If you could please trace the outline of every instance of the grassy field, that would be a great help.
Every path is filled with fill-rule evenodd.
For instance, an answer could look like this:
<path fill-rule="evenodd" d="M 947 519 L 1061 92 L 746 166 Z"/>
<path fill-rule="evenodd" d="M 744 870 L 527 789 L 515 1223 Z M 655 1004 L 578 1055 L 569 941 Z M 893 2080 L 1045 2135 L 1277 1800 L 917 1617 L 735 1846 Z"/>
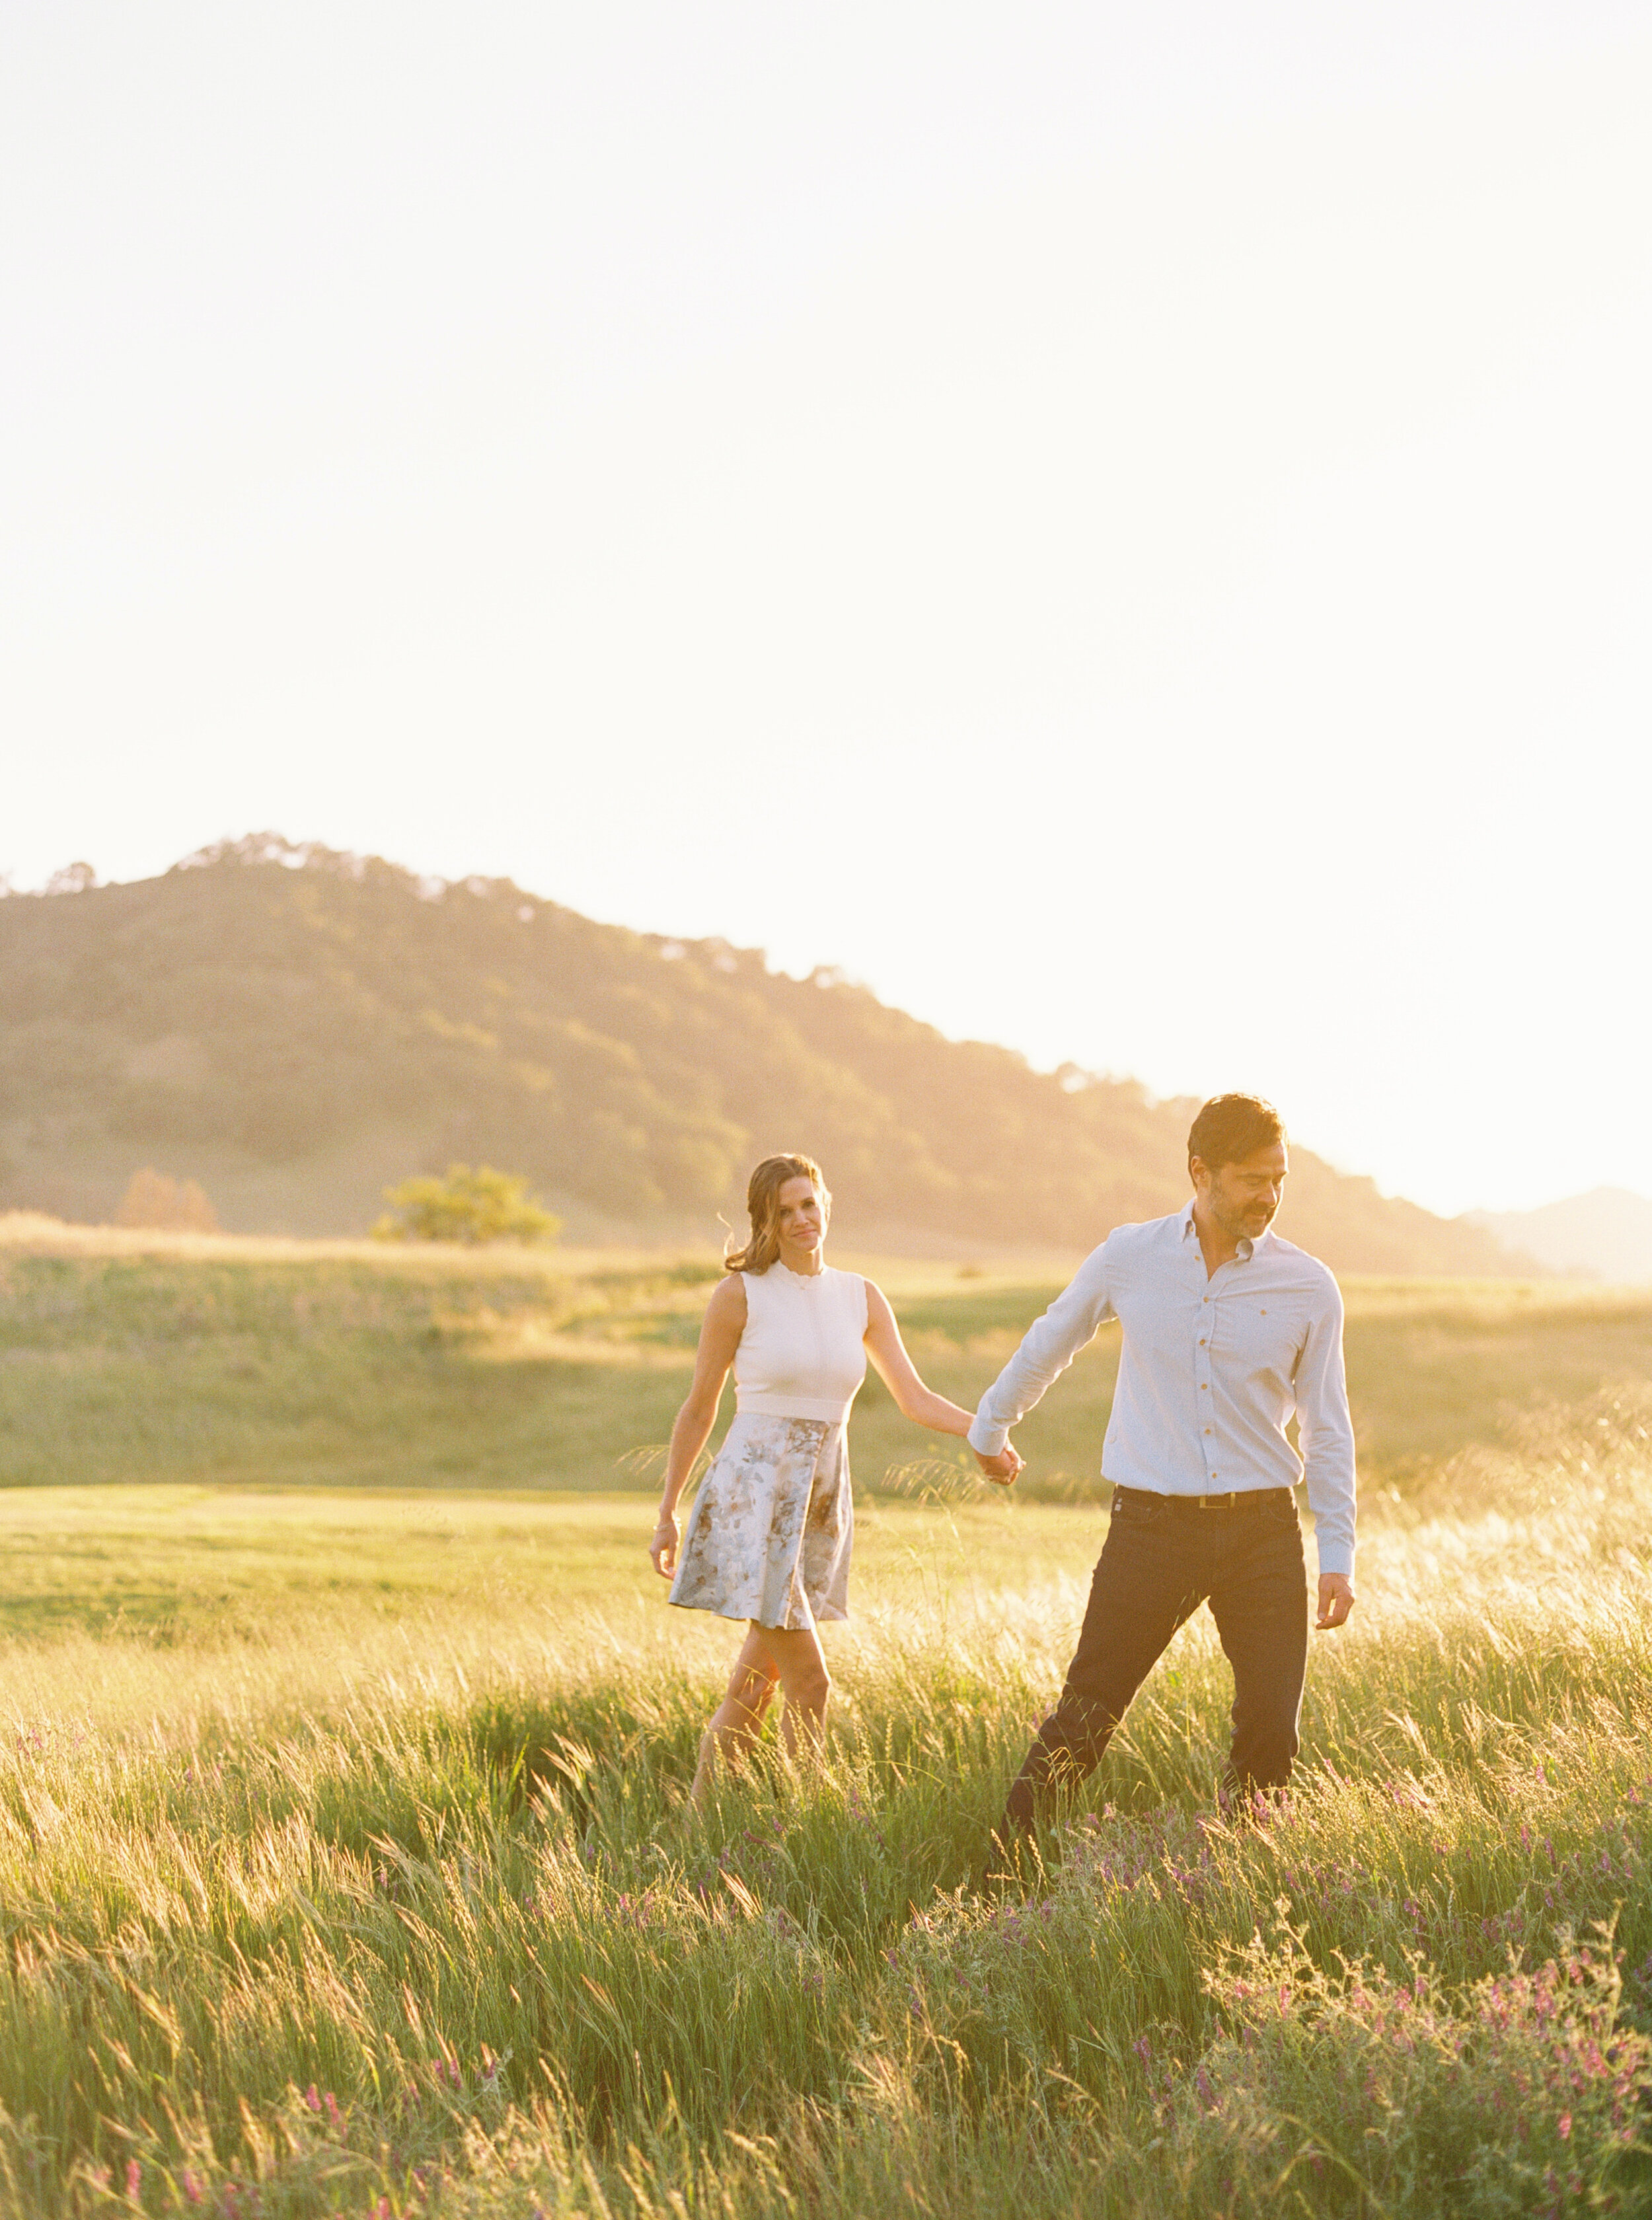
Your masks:
<path fill-rule="evenodd" d="M 242 1493 L 185 1487 L 13 1491 L 3 1502 L 9 1567 L 34 1566 L 0 1668 L 8 1733 L 0 1763 L 0 2193 L 8 2211 L 552 2215 L 1502 2213 L 1646 2209 L 1633 2140 L 1652 2081 L 1652 1721 L 1649 1411 L 1618 1400 L 1516 1455 L 1471 1454 L 1441 1478 L 1449 1512 L 1393 1507 L 1367 1542 L 1356 1622 L 1314 1646 L 1300 1786 L 1285 1808 L 1229 1824 L 1213 1807 L 1229 1688 L 1208 1622 L 1191 1625 L 1144 1693 L 1105 1770 L 1023 1874 L 994 1876 L 987 1838 L 1004 1786 L 1069 1646 L 1102 1522 L 1091 1510 L 1000 1502 L 869 1505 L 851 1624 L 831 1632 L 841 1701 L 826 1764 L 798 1779 L 770 1757 L 701 1825 L 681 1803 L 730 1631 L 664 1609 L 647 1590 L 634 1499 Z"/>
<path fill-rule="evenodd" d="M 1354 1624 L 1313 1643 L 1299 1783 L 1279 1809 L 1223 1818 L 1213 1803 L 1231 1687 L 1206 1616 L 1183 1631 L 1098 1776 L 1013 1874 L 988 1847 L 1003 1789 L 1065 1663 L 1106 1521 L 1093 1505 L 893 1491 L 861 1498 L 852 1622 L 827 1634 L 839 1695 L 825 1762 L 796 1776 L 771 1751 L 699 1822 L 682 1801 L 732 1631 L 664 1607 L 642 1553 L 647 1500 L 613 1490 L 614 1436 L 658 1440 L 680 1388 L 701 1267 L 554 1256 L 530 1267 L 437 1257 L 49 1254 L 8 1253 L 3 1379 L 15 1486 L 0 1493 L 7 1577 L 0 1659 L 0 2211 L 9 2214 L 471 2215 L 477 2220 L 779 2220 L 779 2216 L 1511 2216 L 1652 2210 L 1646 2109 L 1652 2092 L 1652 1406 L 1643 1303 L 1563 1289 L 1355 1289 L 1371 1490 Z M 886 1273 L 931 1370 L 988 1373 L 1031 1280 Z M 1051 1397 L 1044 1476 L 1082 1475 L 1107 1395 L 1100 1350 Z M 862 1480 L 912 1455 L 883 1408 L 856 1438 Z M 569 1473 L 545 1456 L 576 1374 L 588 1461 Z"/>
<path fill-rule="evenodd" d="M 136 1236 L 0 1219 L 0 1485 L 146 1481 L 500 1489 L 608 1489 L 639 1482 L 648 1446 L 663 1444 L 684 1390 L 714 1259 L 571 1251 L 482 1252 Z M 1347 1288 L 1350 1388 L 1367 1490 L 1400 1489 L 1472 1443 L 1497 1444 L 1518 1414 L 1573 1403 L 1618 1380 L 1652 1375 L 1652 1290 L 1612 1291 L 1562 1282 L 1352 1281 Z M 1057 1259 L 982 1269 L 846 1257 L 881 1278 L 930 1383 L 971 1406 L 1063 1281 Z M 1060 1501 L 1093 1498 L 1117 1361 L 1117 1332 L 1104 1331 L 1017 1437 L 1029 1461 L 1026 1493 Z M 913 1465 L 962 1453 L 907 1426 L 873 1375 L 857 1402 L 852 1455 L 861 1487 L 922 1485 Z"/>

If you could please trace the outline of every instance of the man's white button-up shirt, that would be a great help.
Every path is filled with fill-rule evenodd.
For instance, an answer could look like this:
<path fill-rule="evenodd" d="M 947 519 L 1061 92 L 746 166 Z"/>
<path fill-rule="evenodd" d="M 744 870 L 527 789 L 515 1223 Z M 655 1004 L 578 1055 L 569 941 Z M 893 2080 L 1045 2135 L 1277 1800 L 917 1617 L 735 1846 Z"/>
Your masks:
<path fill-rule="evenodd" d="M 1162 1494 L 1196 1495 L 1306 1484 L 1322 1573 L 1353 1574 L 1356 1501 L 1354 1450 L 1342 1350 L 1343 1301 L 1334 1277 L 1325 1265 L 1271 1232 L 1240 1244 L 1237 1256 L 1208 1276 L 1190 1204 L 1161 1220 L 1116 1227 L 1040 1319 L 981 1401 L 969 1442 L 989 1456 L 1105 1323 L 1118 1319 L 1124 1339 L 1101 1468 L 1108 1482 Z M 1285 1432 L 1293 1413 L 1298 1419 L 1300 1456 Z"/>

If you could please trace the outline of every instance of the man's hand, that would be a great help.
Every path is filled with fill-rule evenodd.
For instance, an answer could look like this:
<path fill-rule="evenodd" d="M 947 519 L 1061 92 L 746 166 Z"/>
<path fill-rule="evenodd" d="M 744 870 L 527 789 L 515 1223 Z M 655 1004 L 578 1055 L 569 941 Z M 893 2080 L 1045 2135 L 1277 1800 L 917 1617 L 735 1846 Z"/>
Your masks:
<path fill-rule="evenodd" d="M 1012 1445 L 1007 1443 L 1003 1450 L 990 1457 L 975 1450 L 978 1464 L 984 1476 L 1000 1485 L 1006 1486 L 1012 1485 L 1024 1467 L 1024 1461 Z"/>
<path fill-rule="evenodd" d="M 658 1519 L 649 1552 L 656 1571 L 664 1578 L 670 1579 L 676 1570 L 680 1539 L 678 1523 L 674 1514 L 663 1512 Z"/>
<path fill-rule="evenodd" d="M 1356 1598 L 1351 1581 L 1348 1576 L 1338 1574 L 1321 1574 L 1318 1585 L 1318 1617 L 1315 1623 L 1316 1631 L 1331 1631 L 1346 1623 Z"/>

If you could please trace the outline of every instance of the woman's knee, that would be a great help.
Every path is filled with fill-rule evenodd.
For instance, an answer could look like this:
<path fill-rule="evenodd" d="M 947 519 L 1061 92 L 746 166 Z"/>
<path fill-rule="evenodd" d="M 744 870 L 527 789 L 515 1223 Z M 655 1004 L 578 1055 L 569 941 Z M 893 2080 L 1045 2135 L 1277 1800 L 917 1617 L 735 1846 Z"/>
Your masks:
<path fill-rule="evenodd" d="M 785 1689 L 788 1701 L 811 1710 L 824 1710 L 832 1690 L 831 1678 L 824 1659 L 799 1664 L 785 1679 Z"/>

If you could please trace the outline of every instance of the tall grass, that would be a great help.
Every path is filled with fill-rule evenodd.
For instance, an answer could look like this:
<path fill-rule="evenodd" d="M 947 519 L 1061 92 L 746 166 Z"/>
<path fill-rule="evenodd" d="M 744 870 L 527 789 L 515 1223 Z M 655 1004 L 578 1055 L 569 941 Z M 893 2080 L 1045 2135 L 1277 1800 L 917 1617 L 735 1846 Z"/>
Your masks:
<path fill-rule="evenodd" d="M 915 1587 L 834 1652 L 843 1699 L 826 1761 L 797 1775 L 771 1750 L 697 1820 L 682 1801 L 720 1654 L 707 1629 L 675 1623 L 648 1637 L 502 1603 L 476 1624 L 417 1605 L 394 1624 L 342 1614 L 222 1649 L 109 1641 L 18 1648 L 0 1671 L 13 1722 L 0 1761 L 0 2194 L 10 2211 L 530 2215 L 1531 2213 L 1641 2209 L 1649 2192 L 1636 2145 L 1652 2076 L 1652 1607 L 1647 1597 L 1652 1456 L 1645 1409 L 1621 1397 L 1501 1457 L 1464 1460 L 1367 1546 L 1354 1626 L 1314 1644 L 1300 1783 L 1281 1805 L 1223 1817 L 1213 1802 L 1231 1688 L 1213 1635 L 1195 1623 L 1148 1686 L 1106 1768 L 1021 1867 L 1006 1872 L 988 1841 L 1006 1782 L 1065 1659 L 1064 1595 L 998 1585 L 963 1612 Z"/>

